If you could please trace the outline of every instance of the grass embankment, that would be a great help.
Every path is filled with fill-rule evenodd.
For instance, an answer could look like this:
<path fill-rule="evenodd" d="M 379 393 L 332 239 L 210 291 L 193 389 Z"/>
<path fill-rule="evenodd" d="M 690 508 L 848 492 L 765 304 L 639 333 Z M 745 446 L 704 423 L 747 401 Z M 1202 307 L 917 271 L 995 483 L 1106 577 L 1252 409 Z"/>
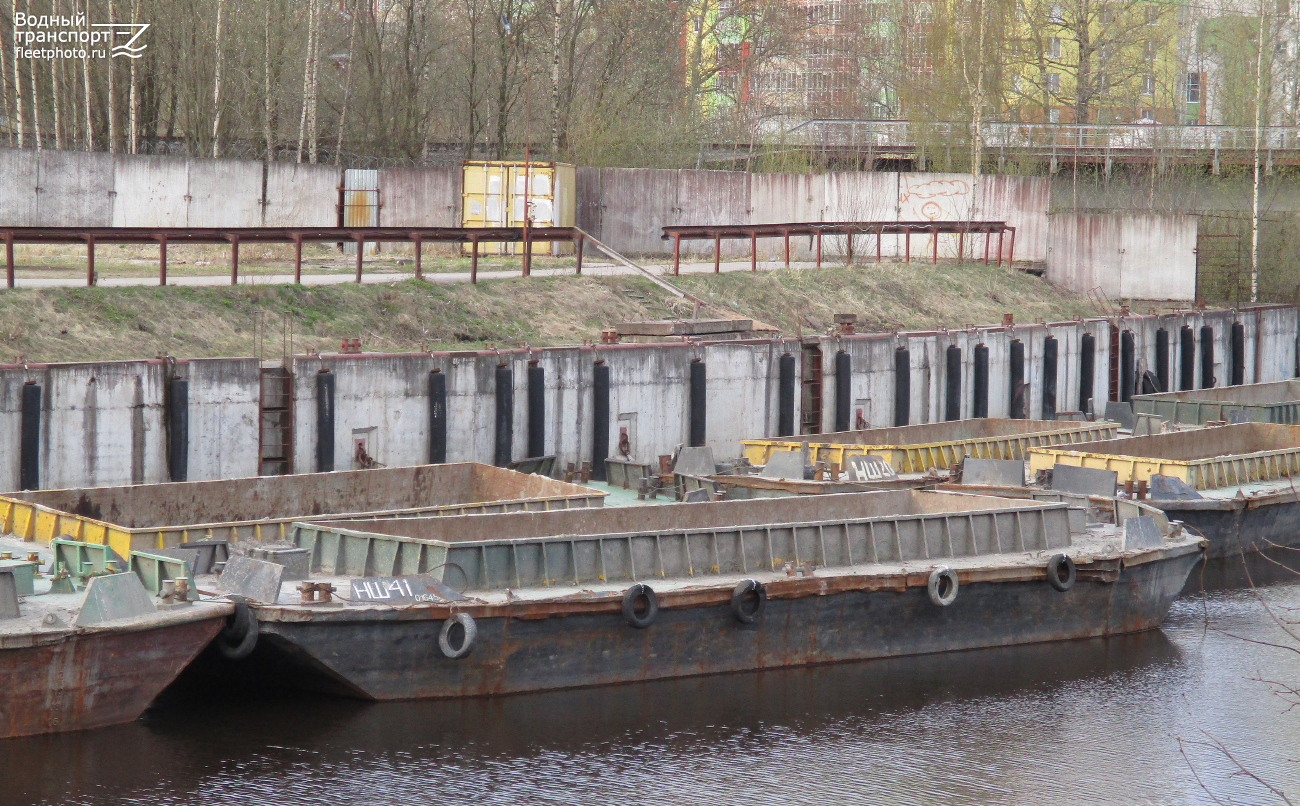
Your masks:
<path fill-rule="evenodd" d="M 409 280 L 388 285 L 85 288 L 12 290 L 0 293 L 0 360 L 40 362 L 137 358 L 166 354 L 182 357 L 249 355 L 256 353 L 255 334 L 259 320 L 265 325 L 264 354 L 280 355 L 282 323 L 287 320 L 294 330 L 294 350 L 335 351 L 343 338 L 359 338 L 365 351 L 395 351 L 523 345 L 544 346 L 598 340 L 600 331 L 618 322 L 690 316 L 693 307 L 640 277 L 565 277 L 485 281 L 478 284 L 432 285 Z M 862 330 L 936 328 L 1000 322 L 1003 312 L 1013 312 L 1018 322 L 1061 319 L 1097 313 L 1086 300 L 1021 272 L 991 267 L 887 264 L 856 267 L 681 276 L 677 285 L 737 314 L 774 325 L 788 334 L 821 332 L 832 326 L 834 313 L 858 313 Z"/>

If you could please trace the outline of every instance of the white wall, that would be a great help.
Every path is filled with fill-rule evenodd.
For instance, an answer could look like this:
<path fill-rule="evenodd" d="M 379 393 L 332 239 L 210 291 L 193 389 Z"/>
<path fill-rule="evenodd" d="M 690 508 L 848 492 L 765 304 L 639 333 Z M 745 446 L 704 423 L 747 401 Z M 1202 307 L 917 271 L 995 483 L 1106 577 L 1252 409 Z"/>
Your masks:
<path fill-rule="evenodd" d="M 1082 294 L 1096 289 L 1111 299 L 1149 299 L 1194 300 L 1196 291 L 1196 259 L 1197 217 L 1187 215 L 1104 214 L 1058 214 L 1050 216 L 1045 276 L 1051 282 Z"/>
<path fill-rule="evenodd" d="M 317 372 L 327 367 L 335 375 L 335 469 L 353 469 L 353 437 L 365 438 L 369 455 L 386 466 L 426 463 L 429 449 L 429 373 L 437 367 L 448 379 L 448 460 L 492 462 L 495 454 L 495 380 L 498 363 L 512 368 L 514 393 L 513 460 L 527 454 L 527 366 L 534 359 L 545 371 L 546 447 L 563 465 L 591 459 L 594 365 L 603 360 L 610 370 L 609 456 L 618 456 L 619 428 L 629 428 L 631 459 L 652 463 L 689 439 L 689 363 L 698 357 L 706 367 L 706 438 L 720 459 L 738 456 L 742 439 L 776 435 L 780 356 L 788 351 L 801 378 L 806 354 L 799 339 L 773 339 L 714 344 L 600 345 L 550 349 L 346 356 L 333 355 L 294 357 L 294 470 L 315 471 Z M 163 388 L 170 372 L 189 378 L 189 477 L 195 480 L 253 476 L 258 471 L 259 361 L 245 358 L 54 365 L 0 366 L 0 490 L 17 488 L 22 384 L 29 379 L 41 384 L 44 391 L 40 454 L 42 488 L 160 482 L 167 478 Z M 1025 344 L 1026 415 L 1041 416 L 1043 342 L 1050 333 L 1058 340 L 1057 410 L 1079 408 L 1080 339 L 1088 332 L 1096 339 L 1093 387 L 1095 410 L 1102 411 L 1113 384 L 1110 372 L 1111 326 L 1134 333 L 1138 370 L 1155 369 L 1155 333 L 1163 327 L 1170 335 L 1171 386 L 1178 384 L 1181 327 L 1194 329 L 1195 386 L 1200 387 L 1200 327 L 1213 328 L 1216 386 L 1231 379 L 1230 333 L 1233 322 L 1242 322 L 1245 335 L 1244 375 L 1246 382 L 1268 382 L 1294 377 L 1300 320 L 1295 307 L 1260 306 L 1237 310 L 1215 310 L 947 331 L 814 337 L 823 359 L 822 430 L 831 430 L 835 419 L 835 354 L 843 349 L 850 358 L 850 428 L 859 407 L 869 428 L 893 425 L 896 347 L 909 348 L 910 423 L 918 424 L 943 420 L 948 345 L 961 349 L 961 414 L 971 416 L 973 351 L 981 342 L 989 349 L 989 417 L 1006 417 L 1010 406 L 1008 358 L 1014 338 Z M 795 418 L 800 421 L 801 397 L 796 383 Z"/>

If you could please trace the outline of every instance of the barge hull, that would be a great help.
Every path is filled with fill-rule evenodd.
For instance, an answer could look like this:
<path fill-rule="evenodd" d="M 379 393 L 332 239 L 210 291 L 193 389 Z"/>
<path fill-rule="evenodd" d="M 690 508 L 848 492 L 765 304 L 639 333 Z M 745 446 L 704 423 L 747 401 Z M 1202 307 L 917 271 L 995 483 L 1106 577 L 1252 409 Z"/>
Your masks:
<path fill-rule="evenodd" d="M 639 630 L 626 625 L 617 611 L 528 618 L 490 616 L 477 619 L 478 640 L 470 656 L 460 660 L 445 659 L 437 649 L 442 620 L 424 618 L 411 611 L 372 611 L 369 619 L 263 620 L 256 662 L 245 668 L 270 670 L 281 687 L 331 677 L 339 683 L 329 689 L 375 700 L 482 696 L 860 660 L 1131 633 L 1158 627 L 1201 553 L 1189 552 L 1111 572 L 1092 572 L 1102 579 L 1084 579 L 1063 594 L 1042 581 L 964 583 L 953 605 L 939 608 L 928 600 L 925 589 L 850 591 L 769 600 L 760 621 L 752 625 L 739 624 L 726 604 L 662 609 L 650 628 Z M 240 675 L 240 667 L 227 664 L 225 673 Z"/>
<path fill-rule="evenodd" d="M 52 636 L 30 635 L 9 637 L 0 646 L 0 690 L 6 692 L 0 700 L 0 738 L 79 730 L 133 722 L 163 689 L 198 655 L 224 625 L 225 613 L 215 617 L 177 622 L 142 630 L 93 630 Z"/>
<path fill-rule="evenodd" d="M 1288 493 L 1253 498 L 1205 499 L 1186 501 L 1154 501 L 1148 502 L 1163 510 L 1169 519 L 1181 521 L 1208 540 L 1205 557 L 1212 560 L 1279 547 L 1300 545 L 1300 494 Z"/>

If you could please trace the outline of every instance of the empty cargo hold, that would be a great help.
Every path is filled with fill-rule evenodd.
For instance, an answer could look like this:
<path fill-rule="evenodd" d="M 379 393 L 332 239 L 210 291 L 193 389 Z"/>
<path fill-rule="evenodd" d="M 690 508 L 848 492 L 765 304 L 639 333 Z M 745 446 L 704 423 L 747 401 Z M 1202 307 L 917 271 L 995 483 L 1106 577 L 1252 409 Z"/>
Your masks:
<path fill-rule="evenodd" d="M 823 461 L 844 467 L 845 458 L 857 455 L 874 455 L 886 459 L 898 473 L 920 473 L 932 468 L 945 468 L 965 457 L 1000 459 L 1024 459 L 1028 448 L 1041 445 L 1077 444 L 1112 438 L 1118 434 L 1118 424 L 1106 422 L 1073 422 L 978 418 L 939 423 L 809 435 L 801 439 L 762 439 L 742 441 L 745 458 L 753 464 L 765 464 L 773 450 L 801 450 L 807 446 L 809 461 Z"/>
<path fill-rule="evenodd" d="M 1300 424 L 1300 380 L 1286 380 L 1277 382 L 1133 396 L 1134 413 L 1156 415 L 1172 422 L 1201 425 L 1214 421 L 1229 421 L 1234 413 L 1241 412 L 1246 421 L 1285 424 Z"/>
<path fill-rule="evenodd" d="M 442 515 L 601 506 L 606 493 L 575 484 L 476 463 L 432 465 L 196 482 L 20 492 L 0 500 L 0 526 L 6 532 L 44 542 L 63 533 L 88 542 L 107 543 L 124 556 L 129 549 L 168 548 L 183 542 L 202 539 L 282 540 L 292 521 Z"/>
<path fill-rule="evenodd" d="M 1174 477 L 1199 490 L 1249 484 L 1290 477 L 1300 472 L 1300 426 L 1259 423 L 1244 423 L 1211 428 L 1096 442 L 1078 449 L 1056 446 L 1035 447 L 1029 450 L 1030 471 L 1050 469 L 1056 464 L 1116 470 L 1119 483 L 1149 481 L 1152 474 Z"/>
<path fill-rule="evenodd" d="M 895 491 L 653 507 L 296 525 L 292 538 L 310 557 L 310 577 L 317 589 L 352 590 L 348 603 L 326 608 L 292 590 L 254 603 L 262 661 L 211 667 L 238 686 L 298 684 L 334 693 L 377 700 L 489 695 L 862 659 L 1130 632 L 1157 626 L 1199 556 L 1201 542 L 1137 502 L 1116 501 L 1113 522 L 1086 524 L 1083 510 L 1060 503 L 929 492 Z M 1069 568 L 1069 584 L 1053 584 L 1052 569 Z M 1141 542 L 1134 521 L 1148 525 Z"/>

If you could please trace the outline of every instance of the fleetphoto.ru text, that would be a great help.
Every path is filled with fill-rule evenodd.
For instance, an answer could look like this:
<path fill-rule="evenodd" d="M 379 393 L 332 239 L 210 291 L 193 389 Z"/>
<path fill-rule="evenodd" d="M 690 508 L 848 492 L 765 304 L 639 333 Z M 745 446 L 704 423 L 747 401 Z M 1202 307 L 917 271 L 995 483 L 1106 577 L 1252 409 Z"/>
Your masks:
<path fill-rule="evenodd" d="M 149 27 L 149 23 L 100 23 L 88 24 L 86 14 L 60 15 L 38 15 L 16 12 L 14 19 L 14 40 L 16 57 L 22 59 L 46 60 L 70 58 L 76 59 L 126 57 L 134 59 L 140 57 L 148 45 L 141 37 Z"/>

